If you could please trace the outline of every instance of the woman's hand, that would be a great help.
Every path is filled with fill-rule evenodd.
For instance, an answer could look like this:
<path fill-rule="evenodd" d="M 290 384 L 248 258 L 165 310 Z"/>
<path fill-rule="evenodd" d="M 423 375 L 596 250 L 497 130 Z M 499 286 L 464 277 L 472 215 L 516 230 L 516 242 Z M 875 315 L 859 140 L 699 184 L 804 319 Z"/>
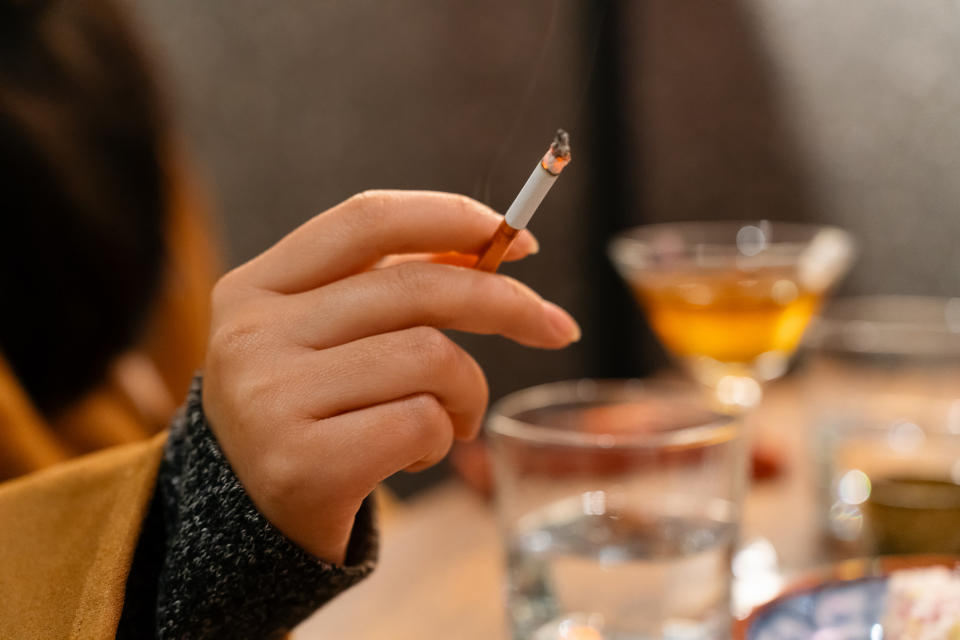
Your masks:
<path fill-rule="evenodd" d="M 209 422 L 236 473 L 258 509 L 287 536 L 320 559 L 342 563 L 355 517 L 363 499 L 385 478 L 399 470 L 419 470 L 440 461 L 455 439 L 472 439 L 480 427 L 489 393 L 479 364 L 438 329 L 445 328 L 484 334 L 499 334 L 531 347 L 560 348 L 579 338 L 579 328 L 570 316 L 513 278 L 409 257 L 443 252 L 480 253 L 502 218 L 481 204 L 463 196 L 430 192 L 374 191 L 360 194 L 310 220 L 263 254 L 225 275 L 213 292 L 213 320 L 205 367 L 203 402 Z M 536 240 L 524 231 L 512 247 L 507 259 L 518 259 L 536 250 Z"/>

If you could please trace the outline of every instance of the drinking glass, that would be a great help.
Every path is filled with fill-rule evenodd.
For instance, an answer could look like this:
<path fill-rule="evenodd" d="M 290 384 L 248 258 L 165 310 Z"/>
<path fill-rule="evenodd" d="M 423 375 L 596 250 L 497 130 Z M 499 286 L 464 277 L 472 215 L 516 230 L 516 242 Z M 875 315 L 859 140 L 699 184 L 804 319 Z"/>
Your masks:
<path fill-rule="evenodd" d="M 840 555 L 867 555 L 877 553 L 960 553 L 960 300 L 915 296 L 865 296 L 836 300 L 816 319 L 806 340 L 805 391 L 813 427 L 815 460 L 822 525 L 832 550 Z"/>
<path fill-rule="evenodd" d="M 506 605 L 514 640 L 680 640 L 720 640 L 730 637 L 730 561 L 738 530 L 746 469 L 738 419 L 713 411 L 698 390 L 690 386 L 630 380 L 614 381 L 583 380 L 542 385 L 508 395 L 492 408 L 487 424 L 492 454 L 497 512 L 506 550 Z"/>
<path fill-rule="evenodd" d="M 757 406 L 762 396 L 761 383 L 782 376 L 808 324 L 826 294 L 846 271 L 853 256 L 853 242 L 847 233 L 835 227 L 762 221 L 754 222 L 688 222 L 646 225 L 622 232 L 611 241 L 609 252 L 615 266 L 634 292 L 659 340 L 693 377 L 711 389 L 721 407 L 743 410 Z"/>

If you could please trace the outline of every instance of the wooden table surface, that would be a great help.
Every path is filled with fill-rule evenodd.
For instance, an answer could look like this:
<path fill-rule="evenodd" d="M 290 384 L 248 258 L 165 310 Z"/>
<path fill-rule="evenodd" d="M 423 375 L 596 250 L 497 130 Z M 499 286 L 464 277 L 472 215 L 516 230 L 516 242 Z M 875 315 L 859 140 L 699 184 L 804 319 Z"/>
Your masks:
<path fill-rule="evenodd" d="M 451 480 L 413 500 L 391 509 L 382 522 L 381 561 L 373 576 L 321 609 L 295 631 L 294 640 L 348 639 L 353 640 L 419 640 L 439 638 L 488 640 L 508 637 L 501 602 L 502 558 L 492 507 L 458 480 Z M 807 422 L 798 385 L 787 382 L 772 386 L 754 417 L 755 438 L 775 445 L 788 456 L 783 474 L 753 487 L 745 505 L 743 541 L 762 536 L 776 548 L 781 570 L 788 573 L 819 563 L 812 467 L 808 459 Z"/>

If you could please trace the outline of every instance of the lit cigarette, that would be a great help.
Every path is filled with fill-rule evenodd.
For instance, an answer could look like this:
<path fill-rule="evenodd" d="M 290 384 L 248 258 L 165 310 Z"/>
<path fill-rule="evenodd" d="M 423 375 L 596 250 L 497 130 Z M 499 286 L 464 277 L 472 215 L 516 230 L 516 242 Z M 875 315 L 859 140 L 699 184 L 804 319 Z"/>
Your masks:
<path fill-rule="evenodd" d="M 520 231 L 526 227 L 535 212 L 561 172 L 571 160 L 571 152 L 568 133 L 560 128 L 549 148 L 507 211 L 503 220 L 476 264 L 477 269 L 489 272 L 495 272 L 499 266 L 510 245 Z"/>

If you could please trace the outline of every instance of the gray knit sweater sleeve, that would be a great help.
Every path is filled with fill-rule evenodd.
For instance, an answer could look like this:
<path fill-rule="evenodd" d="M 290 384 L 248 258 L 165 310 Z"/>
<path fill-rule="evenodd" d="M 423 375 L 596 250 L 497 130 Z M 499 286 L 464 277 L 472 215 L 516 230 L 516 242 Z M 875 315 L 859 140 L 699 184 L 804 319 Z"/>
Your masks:
<path fill-rule="evenodd" d="M 196 379 L 183 412 L 173 423 L 160 471 L 156 498 L 144 531 L 163 529 L 162 541 L 145 536 L 138 549 L 127 591 L 128 598 L 117 637 L 141 637 L 145 626 L 154 628 L 152 635 L 160 639 L 245 638 L 255 639 L 280 637 L 330 599 L 368 575 L 374 567 L 377 551 L 377 538 L 369 499 L 358 513 L 344 566 L 332 565 L 316 559 L 286 538 L 260 514 L 239 482 L 206 423 L 200 400 L 200 378 Z M 151 587 L 155 587 L 155 608 L 130 602 L 141 595 L 152 601 Z"/>

